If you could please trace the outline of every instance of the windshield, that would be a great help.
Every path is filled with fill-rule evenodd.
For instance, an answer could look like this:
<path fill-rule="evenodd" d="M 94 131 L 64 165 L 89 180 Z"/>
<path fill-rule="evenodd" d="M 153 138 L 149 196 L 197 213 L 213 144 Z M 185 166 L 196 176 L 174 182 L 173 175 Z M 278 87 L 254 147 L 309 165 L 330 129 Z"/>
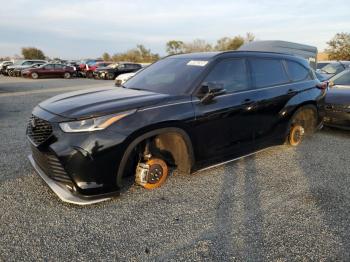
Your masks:
<path fill-rule="evenodd" d="M 15 61 L 13 65 L 20 65 L 25 61 L 21 60 L 16 60 L 18 61 Z"/>
<path fill-rule="evenodd" d="M 322 71 L 328 74 L 336 74 L 342 71 L 345 68 L 341 65 L 343 64 L 337 63 L 331 63 L 327 65 L 322 68 L 321 71 Z"/>
<path fill-rule="evenodd" d="M 125 88 L 144 90 L 160 93 L 177 95 L 184 94 L 190 89 L 191 85 L 194 81 L 201 73 L 207 65 L 209 61 L 203 61 L 193 60 L 189 58 L 168 57 L 153 64 L 139 72 L 133 77 L 125 83 Z"/>
<path fill-rule="evenodd" d="M 119 65 L 117 64 L 110 64 L 106 66 L 109 68 L 115 68 Z"/>
<path fill-rule="evenodd" d="M 350 70 L 346 70 L 342 72 L 331 78 L 330 81 L 331 81 L 336 85 L 350 85 Z"/>

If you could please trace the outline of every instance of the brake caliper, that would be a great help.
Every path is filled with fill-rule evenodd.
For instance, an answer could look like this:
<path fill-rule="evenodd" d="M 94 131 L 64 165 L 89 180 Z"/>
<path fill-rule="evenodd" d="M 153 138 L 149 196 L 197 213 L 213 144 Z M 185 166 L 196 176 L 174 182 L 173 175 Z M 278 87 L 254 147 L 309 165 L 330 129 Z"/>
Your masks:
<path fill-rule="evenodd" d="M 148 182 L 148 175 L 150 166 L 147 164 L 141 162 L 137 165 L 136 172 L 135 180 L 138 185 L 145 186 Z"/>

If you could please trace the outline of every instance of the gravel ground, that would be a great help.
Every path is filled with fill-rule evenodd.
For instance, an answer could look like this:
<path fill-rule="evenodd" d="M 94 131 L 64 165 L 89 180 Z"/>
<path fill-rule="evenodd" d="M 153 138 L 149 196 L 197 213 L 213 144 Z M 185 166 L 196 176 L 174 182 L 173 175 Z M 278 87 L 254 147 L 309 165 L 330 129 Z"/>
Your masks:
<path fill-rule="evenodd" d="M 108 202 L 85 207 L 74 206 L 60 201 L 33 171 L 26 157 L 29 151 L 25 136 L 25 123 L 33 107 L 39 102 L 55 94 L 50 92 L 16 95 L 15 92 L 23 91 L 15 80 L 10 81 L 0 77 L 0 91 L 12 92 L 11 85 L 17 86 L 14 94 L 0 97 L 0 133 L 1 141 L 0 164 L 0 261 L 56 261 L 71 260 L 75 261 L 98 260 L 139 261 L 267 261 L 350 260 L 350 174 L 349 158 L 350 132 L 328 129 L 319 132 L 307 140 L 298 148 L 283 146 L 273 147 L 249 157 L 218 167 L 187 176 L 173 175 L 162 188 L 150 191 L 137 187 Z M 58 88 L 63 80 L 47 80 L 47 88 Z M 91 85 L 91 80 L 74 79 L 76 86 Z M 26 79 L 25 84 L 29 90 L 37 89 L 34 82 Z"/>

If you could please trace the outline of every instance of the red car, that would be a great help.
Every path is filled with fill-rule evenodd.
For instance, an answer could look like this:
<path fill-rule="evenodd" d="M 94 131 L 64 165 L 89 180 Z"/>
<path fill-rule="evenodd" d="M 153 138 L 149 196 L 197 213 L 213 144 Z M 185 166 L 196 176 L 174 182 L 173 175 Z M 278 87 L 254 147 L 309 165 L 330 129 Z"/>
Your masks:
<path fill-rule="evenodd" d="M 36 68 L 32 68 L 26 69 L 22 71 L 22 76 L 26 77 L 30 77 L 34 79 L 36 79 L 40 77 L 62 77 L 67 79 L 70 78 L 75 75 L 76 72 L 74 68 L 63 64 L 45 64 L 41 66 Z"/>
<path fill-rule="evenodd" d="M 111 64 L 113 64 L 113 62 L 97 62 L 97 63 L 90 65 L 87 64 L 84 70 L 85 72 L 86 77 L 89 78 L 93 78 L 94 74 L 93 73 L 97 68 L 101 67 L 105 67 Z"/>

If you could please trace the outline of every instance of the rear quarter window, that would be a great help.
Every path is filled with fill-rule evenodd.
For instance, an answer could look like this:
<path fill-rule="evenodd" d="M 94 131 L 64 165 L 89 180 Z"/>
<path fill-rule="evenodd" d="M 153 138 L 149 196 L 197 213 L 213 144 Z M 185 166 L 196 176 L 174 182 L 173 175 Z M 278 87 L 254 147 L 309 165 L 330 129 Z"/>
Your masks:
<path fill-rule="evenodd" d="M 260 88 L 279 85 L 284 84 L 289 82 L 289 79 L 285 71 L 281 59 L 257 58 L 250 59 L 251 71 L 252 78 L 255 83 L 255 88 Z"/>
<path fill-rule="evenodd" d="M 296 82 L 299 81 L 309 80 L 311 79 L 310 72 L 309 70 L 300 64 L 296 62 L 292 61 L 286 60 L 287 69 L 290 77 L 292 81 Z"/>

